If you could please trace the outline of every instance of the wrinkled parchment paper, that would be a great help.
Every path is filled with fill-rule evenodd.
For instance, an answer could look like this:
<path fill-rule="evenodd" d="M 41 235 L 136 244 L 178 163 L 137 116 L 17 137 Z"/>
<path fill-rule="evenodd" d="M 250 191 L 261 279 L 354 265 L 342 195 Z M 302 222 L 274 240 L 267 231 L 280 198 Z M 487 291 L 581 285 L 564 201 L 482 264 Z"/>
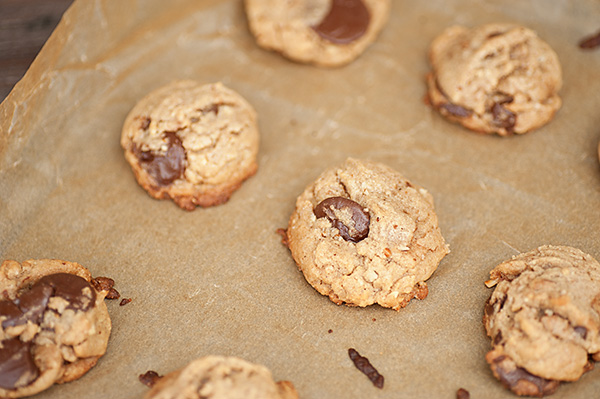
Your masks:
<path fill-rule="evenodd" d="M 241 0 L 76 0 L 26 75 L 0 107 L 0 253 L 2 259 L 57 258 L 82 263 L 96 276 L 111 276 L 122 296 L 134 300 L 121 308 L 116 300 L 108 303 L 114 327 L 106 356 L 82 379 L 43 392 L 39 398 L 140 398 L 148 389 L 138 381 L 138 375 L 150 369 L 164 374 L 206 354 L 235 355 L 270 367 L 276 379 L 292 380 L 303 399 L 332 398 L 454 398 L 459 386 L 468 389 L 473 398 L 513 398 L 493 377 L 483 357 L 490 346 L 481 322 L 484 303 L 491 292 L 483 285 L 491 268 L 514 255 L 544 244 L 572 245 L 600 259 L 600 169 L 596 153 L 600 135 L 600 50 L 585 52 L 576 47 L 579 38 L 597 31 L 600 6 L 597 0 L 464 0 L 394 1 L 390 21 L 378 40 L 358 60 L 343 68 L 329 70 L 296 64 L 257 47 L 248 30 Z M 452 250 L 429 281 L 430 294 L 424 301 L 414 301 L 399 312 L 374 306 L 365 309 L 337 306 L 308 286 L 275 230 L 286 225 L 297 195 L 326 168 L 350 156 L 383 162 L 429 190 L 435 198 L 441 229 Z M 262 139 L 258 171 L 225 205 L 186 213 L 169 201 L 152 200 L 137 184 L 119 146 L 121 124 L 137 100 L 153 89 L 181 77 L 207 82 L 221 81 L 247 98 L 258 111 Z M 496 21 L 516 22 L 532 28 L 556 50 L 564 68 L 563 107 L 549 125 L 524 136 L 505 138 L 479 135 L 447 122 L 424 104 L 427 45 L 437 34 L 452 24 L 474 25 Z M 592 398 L 600 391 L 599 366 L 576 383 L 564 384 L 552 398 Z M 353 346 L 385 376 L 384 390 L 378 390 L 352 365 L 346 350 Z"/>

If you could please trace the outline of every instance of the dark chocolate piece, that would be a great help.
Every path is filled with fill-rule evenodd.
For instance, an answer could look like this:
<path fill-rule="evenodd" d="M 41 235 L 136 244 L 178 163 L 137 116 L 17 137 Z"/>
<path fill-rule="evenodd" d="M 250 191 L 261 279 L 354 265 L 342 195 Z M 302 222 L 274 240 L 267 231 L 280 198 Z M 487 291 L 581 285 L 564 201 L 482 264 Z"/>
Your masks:
<path fill-rule="evenodd" d="M 132 301 L 132 299 L 130 298 L 123 298 L 119 304 L 121 306 L 122 306 L 126 305 Z"/>
<path fill-rule="evenodd" d="M 143 167 L 155 180 L 160 186 L 167 186 L 176 180 L 182 177 L 185 169 L 186 153 L 181 141 L 175 132 L 165 132 L 164 135 L 168 143 L 168 148 L 164 155 L 151 151 L 141 151 L 135 147 L 134 150 Z"/>
<path fill-rule="evenodd" d="M 461 106 L 456 104 L 450 103 L 446 103 L 441 105 L 441 108 L 445 109 L 448 113 L 454 116 L 459 117 L 469 117 L 472 113 L 472 111 Z"/>
<path fill-rule="evenodd" d="M 112 288 L 110 288 L 108 293 L 105 298 L 111 300 L 120 298 L 120 294 L 116 289 Z"/>
<path fill-rule="evenodd" d="M 587 336 L 588 331 L 586 327 L 580 326 L 576 326 L 575 328 L 574 326 L 574 331 L 578 334 L 585 340 Z"/>
<path fill-rule="evenodd" d="M 496 102 L 492 107 L 493 123 L 495 125 L 506 129 L 512 132 L 512 128 L 516 125 L 516 114 L 507 109 L 500 103 Z"/>
<path fill-rule="evenodd" d="M 371 364 L 367 358 L 362 356 L 354 349 L 350 348 L 348 352 L 350 358 L 353 362 L 356 368 L 366 375 L 371 381 L 376 388 L 382 389 L 384 385 L 384 378 Z"/>
<path fill-rule="evenodd" d="M 340 234 L 345 241 L 358 242 L 362 240 L 368 236 L 369 231 L 370 215 L 364 208 L 354 201 L 341 197 L 331 197 L 322 201 L 315 207 L 314 212 L 317 218 L 327 217 L 331 221 L 332 225 L 340 231 Z M 339 210 L 346 209 L 350 211 L 352 215 L 351 218 L 355 226 L 347 226 L 340 220 L 336 216 L 333 208 Z M 349 227 L 353 227 L 355 231 L 351 233 Z"/>
<path fill-rule="evenodd" d="M 60 297 L 68 301 L 69 303 L 68 307 L 72 309 L 77 309 L 85 311 L 94 306 L 96 298 L 96 292 L 91 285 L 83 278 L 73 274 L 67 273 L 59 273 L 50 275 L 43 277 L 34 284 L 32 291 L 39 285 L 44 285 L 52 287 L 54 291 L 52 295 Z M 42 295 L 37 298 L 42 298 Z"/>
<path fill-rule="evenodd" d="M 2 327 L 5 328 L 23 324 L 26 323 L 26 320 L 23 313 L 15 303 L 9 300 L 0 301 L 0 316 L 4 316 L 5 318 L 2 322 Z"/>
<path fill-rule="evenodd" d="M 145 373 L 139 375 L 139 381 L 148 387 L 151 388 L 156 384 L 156 382 L 162 378 L 163 377 L 156 372 L 151 370 L 150 370 Z"/>
<path fill-rule="evenodd" d="M 582 49 L 587 49 L 585 50 L 593 49 L 600 46 L 600 30 L 599 32 L 593 35 L 583 38 L 579 43 L 579 47 Z"/>
<path fill-rule="evenodd" d="M 463 388 L 459 388 L 457 391 L 456 395 L 456 399 L 470 399 L 470 392 Z"/>
<path fill-rule="evenodd" d="M 35 364 L 31 350 L 32 342 L 22 342 L 18 337 L 2 341 L 2 348 L 0 348 L 0 387 L 6 389 L 10 390 L 29 385 L 29 384 L 39 377 L 39 370 Z"/>
<path fill-rule="evenodd" d="M 504 354 L 493 359 L 491 366 L 494 373 L 504 386 L 519 395 L 540 396 L 548 395 L 556 391 L 561 382 L 547 379 L 533 375 L 523 368 L 517 367 L 509 371 L 505 370 L 502 366 L 503 361 L 509 359 Z"/>
<path fill-rule="evenodd" d="M 368 29 L 370 22 L 370 13 L 366 6 L 362 0 L 332 0 L 329 12 L 319 24 L 312 27 L 318 35 L 324 39 L 336 44 L 348 44 L 358 39 L 364 35 Z"/>

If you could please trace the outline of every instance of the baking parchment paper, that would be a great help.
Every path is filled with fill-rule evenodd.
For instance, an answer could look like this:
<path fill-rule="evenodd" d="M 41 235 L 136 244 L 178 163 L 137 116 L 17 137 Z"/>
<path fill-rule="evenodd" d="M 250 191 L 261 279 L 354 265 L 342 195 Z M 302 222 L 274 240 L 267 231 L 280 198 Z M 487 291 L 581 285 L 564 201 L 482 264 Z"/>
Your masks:
<path fill-rule="evenodd" d="M 483 357 L 490 347 L 481 322 L 484 303 L 491 291 L 483 285 L 491 268 L 514 255 L 544 244 L 572 245 L 600 259 L 600 169 L 596 152 L 600 134 L 600 51 L 581 51 L 577 41 L 599 29 L 600 3 L 595 0 L 461 0 L 394 1 L 389 22 L 377 41 L 358 60 L 343 68 L 323 69 L 297 64 L 258 48 L 250 35 L 241 0 L 76 0 L 24 77 L 0 106 L 0 254 L 2 259 L 58 258 L 82 263 L 96 276 L 114 277 L 118 291 L 133 302 L 121 308 L 116 300 L 108 304 L 114 326 L 107 353 L 89 373 L 77 381 L 49 389 L 38 398 L 140 398 L 148 389 L 138 381 L 138 375 L 150 369 L 165 374 L 207 354 L 235 355 L 269 367 L 277 379 L 292 380 L 303 399 L 332 398 L 454 398 L 459 386 L 471 391 L 472 398 L 513 398 L 492 375 Z M 429 281 L 430 295 L 397 312 L 376 306 L 361 309 L 335 305 L 308 285 L 275 231 L 286 226 L 298 194 L 325 169 L 351 156 L 383 162 L 433 193 L 442 231 L 452 250 Z M 244 95 L 258 111 L 261 136 L 258 171 L 225 205 L 186 213 L 169 201 L 152 200 L 136 183 L 119 145 L 120 130 L 127 112 L 146 93 L 175 79 L 194 79 L 204 83 L 220 81 Z M 557 52 L 564 68 L 563 107 L 549 125 L 527 135 L 509 138 L 479 135 L 444 120 L 424 104 L 428 43 L 445 28 L 454 24 L 473 25 L 497 21 L 517 22 L 536 30 Z M 592 398 L 600 391 L 599 367 L 575 383 L 563 384 L 553 398 Z M 384 390 L 377 389 L 352 365 L 346 350 L 353 346 L 385 376 Z"/>

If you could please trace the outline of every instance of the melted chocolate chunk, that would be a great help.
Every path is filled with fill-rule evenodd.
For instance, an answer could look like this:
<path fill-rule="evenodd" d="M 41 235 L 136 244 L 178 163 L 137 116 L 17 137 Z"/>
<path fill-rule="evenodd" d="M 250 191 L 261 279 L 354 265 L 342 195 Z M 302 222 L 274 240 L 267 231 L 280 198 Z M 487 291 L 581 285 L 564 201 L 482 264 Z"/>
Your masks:
<path fill-rule="evenodd" d="M 149 151 L 141 151 L 135 147 L 134 150 L 143 167 L 155 180 L 160 186 L 168 186 L 174 181 L 182 177 L 185 169 L 186 153 L 181 141 L 175 132 L 165 132 L 164 134 L 168 142 L 168 149 L 164 155 Z"/>
<path fill-rule="evenodd" d="M 502 104 L 497 102 L 492 106 L 493 124 L 506 129 L 510 131 L 512 130 L 516 123 L 516 116 L 514 113 L 502 106 Z"/>
<path fill-rule="evenodd" d="M 362 357 L 355 349 L 351 348 L 348 351 L 348 353 L 350 358 L 353 362 L 356 368 L 359 370 L 369 378 L 375 387 L 382 389 L 384 385 L 384 377 L 372 366 L 370 362 L 366 357 Z"/>
<path fill-rule="evenodd" d="M 151 388 L 156 384 L 156 382 L 162 378 L 163 377 L 156 372 L 151 370 L 150 370 L 145 373 L 138 376 L 139 380 L 139 381 L 148 387 Z"/>
<path fill-rule="evenodd" d="M 593 49 L 600 46 L 600 32 L 599 32 L 595 34 L 584 38 L 579 42 L 579 47 L 582 49 Z"/>
<path fill-rule="evenodd" d="M 457 399 L 470 399 L 470 392 L 463 388 L 459 388 L 457 391 L 456 396 Z"/>
<path fill-rule="evenodd" d="M 368 236 L 369 230 L 370 216 L 368 212 L 363 209 L 359 204 L 349 199 L 341 197 L 331 197 L 324 200 L 317 205 L 314 210 L 315 216 L 318 218 L 326 217 L 331 221 L 332 225 L 340 231 L 340 234 L 345 241 L 358 242 L 362 240 Z M 342 221 L 337 218 L 333 209 L 341 210 L 345 209 L 351 212 L 351 218 L 355 226 L 346 226 Z M 350 227 L 354 228 L 353 232 L 350 231 Z"/>
<path fill-rule="evenodd" d="M 507 358 L 504 356 L 500 356 L 493 361 L 495 364 L 494 370 L 497 376 L 504 386 L 508 388 L 512 391 L 520 395 L 524 394 L 530 396 L 539 396 L 548 395 L 554 392 L 558 387 L 560 383 L 559 381 L 546 379 L 533 375 L 523 368 L 519 367 L 511 371 L 505 370 L 500 363 Z M 528 389 L 526 393 L 523 392 L 524 388 Z M 535 392 L 535 394 L 531 390 L 532 388 Z"/>
<path fill-rule="evenodd" d="M 15 303 L 9 300 L 0 301 L 0 316 L 6 317 L 2 322 L 2 327 L 5 328 L 23 324 L 27 321 L 26 320 L 23 313 Z"/>
<path fill-rule="evenodd" d="M 38 324 L 47 306 L 49 300 L 53 293 L 53 287 L 43 284 L 36 284 L 29 290 L 22 293 L 15 302 L 16 302 L 23 313 L 26 319 L 31 321 L 36 324 Z"/>
<path fill-rule="evenodd" d="M 366 32 L 370 23 L 370 15 L 369 11 L 362 0 L 332 0 L 329 12 L 319 24 L 313 27 L 316 33 L 324 39 L 336 44 L 347 44 L 352 42 L 363 36 Z"/>
<path fill-rule="evenodd" d="M 31 350 L 31 342 L 24 343 L 18 338 L 11 339 L 2 341 L 2 348 L 0 348 L 0 387 L 6 389 L 15 389 L 20 387 L 29 385 L 33 381 L 39 377 L 39 370 L 35 364 Z"/>
<path fill-rule="evenodd" d="M 462 106 L 451 103 L 446 103 L 440 106 L 453 116 L 460 117 L 467 117 L 471 115 L 472 111 L 463 107 Z"/>
<path fill-rule="evenodd" d="M 96 298 L 96 292 L 91 285 L 83 278 L 73 274 L 67 273 L 58 273 L 42 277 L 32 288 L 32 292 L 37 285 L 44 285 L 52 287 L 54 292 L 51 296 L 57 296 L 62 298 L 69 302 L 68 308 L 85 311 L 94 306 Z M 90 292 L 87 294 L 83 291 Z"/>

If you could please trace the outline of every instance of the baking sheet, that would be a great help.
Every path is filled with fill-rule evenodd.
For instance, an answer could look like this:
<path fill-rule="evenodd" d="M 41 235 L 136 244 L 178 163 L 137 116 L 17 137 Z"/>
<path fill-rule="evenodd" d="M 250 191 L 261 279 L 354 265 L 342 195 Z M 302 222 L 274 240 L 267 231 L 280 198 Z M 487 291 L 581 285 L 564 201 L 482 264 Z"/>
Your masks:
<path fill-rule="evenodd" d="M 138 381 L 138 375 L 150 369 L 164 374 L 206 354 L 234 355 L 268 366 L 276 378 L 294 381 L 301 398 L 454 398 L 459 386 L 469 390 L 473 398 L 513 398 L 493 377 L 483 357 L 490 347 L 481 322 L 484 302 L 491 293 L 483 284 L 491 268 L 515 254 L 545 244 L 572 245 L 600 259 L 600 170 L 596 153 L 600 134 L 600 51 L 583 51 L 576 47 L 580 38 L 597 31 L 600 3 L 594 0 L 394 1 L 389 23 L 373 46 L 351 65 L 333 70 L 297 64 L 257 47 L 248 30 L 241 1 L 193 0 L 76 0 L 25 76 L 0 106 L 0 254 L 2 259 L 57 258 L 82 263 L 96 276 L 114 277 L 118 291 L 133 302 L 121 308 L 116 300 L 108 303 L 114 327 L 107 353 L 91 371 L 78 381 L 52 388 L 37 398 L 74 398 L 141 397 L 148 389 Z M 452 250 L 429 281 L 429 296 L 397 312 L 375 306 L 363 309 L 337 306 L 308 286 L 275 230 L 286 225 L 297 195 L 324 169 L 350 156 L 374 160 L 395 168 L 433 193 L 442 231 Z M 152 200 L 136 183 L 119 145 L 120 129 L 127 113 L 145 93 L 170 81 L 183 78 L 207 82 L 220 81 L 242 94 L 258 111 L 261 136 L 258 171 L 225 205 L 186 213 L 171 202 Z M 496 21 L 517 22 L 534 29 L 557 51 L 564 70 L 563 106 L 551 124 L 524 136 L 505 138 L 478 135 L 447 122 L 424 104 L 427 45 L 437 34 L 452 24 L 474 25 Z M 563 384 L 553 398 L 591 397 L 600 390 L 600 371 L 598 367 L 576 383 Z M 385 388 L 378 391 L 353 365 L 346 354 L 349 347 L 354 347 L 385 376 Z"/>

